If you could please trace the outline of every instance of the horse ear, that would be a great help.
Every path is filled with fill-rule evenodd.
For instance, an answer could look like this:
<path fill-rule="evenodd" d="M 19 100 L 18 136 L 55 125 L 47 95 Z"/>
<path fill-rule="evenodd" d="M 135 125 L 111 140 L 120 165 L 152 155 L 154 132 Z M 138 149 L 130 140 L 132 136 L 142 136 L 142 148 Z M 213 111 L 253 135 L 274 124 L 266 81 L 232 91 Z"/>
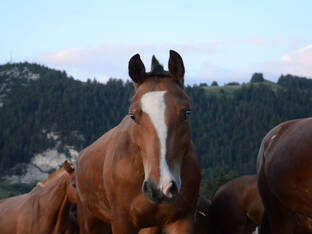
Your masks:
<path fill-rule="evenodd" d="M 146 78 L 145 66 L 144 65 L 140 58 L 140 56 L 141 55 L 137 54 L 130 59 L 128 68 L 129 72 L 129 75 L 133 81 L 134 81 L 136 86 L 141 85 L 139 84 L 143 83 Z"/>
<path fill-rule="evenodd" d="M 63 168 L 70 174 L 72 174 L 73 173 L 75 169 L 73 165 L 71 165 L 66 159 L 63 164 Z"/>
<path fill-rule="evenodd" d="M 170 50 L 170 56 L 168 64 L 169 72 L 182 86 L 183 88 L 184 84 L 184 76 L 185 72 L 184 65 L 183 61 L 180 55 L 176 52 L 172 50 Z"/>

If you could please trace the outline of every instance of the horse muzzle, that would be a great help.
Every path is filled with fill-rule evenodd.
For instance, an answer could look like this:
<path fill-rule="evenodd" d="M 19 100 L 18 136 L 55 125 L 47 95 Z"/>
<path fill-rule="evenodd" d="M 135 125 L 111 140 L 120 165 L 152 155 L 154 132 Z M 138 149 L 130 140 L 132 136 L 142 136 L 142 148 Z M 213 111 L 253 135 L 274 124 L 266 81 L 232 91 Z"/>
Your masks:
<path fill-rule="evenodd" d="M 172 202 L 176 200 L 179 192 L 178 187 L 175 181 L 170 181 L 159 188 L 152 182 L 146 179 L 143 183 L 142 187 L 142 191 L 145 196 L 153 203 L 168 203 Z"/>

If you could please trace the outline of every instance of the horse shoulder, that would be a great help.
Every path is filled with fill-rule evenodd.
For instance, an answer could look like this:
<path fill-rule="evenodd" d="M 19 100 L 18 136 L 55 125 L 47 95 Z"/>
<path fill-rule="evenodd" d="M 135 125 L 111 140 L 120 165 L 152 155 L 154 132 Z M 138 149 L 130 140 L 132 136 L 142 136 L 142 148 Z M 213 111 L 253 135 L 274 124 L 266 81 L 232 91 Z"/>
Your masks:
<path fill-rule="evenodd" d="M 126 121 L 122 121 L 119 125 L 106 133 L 83 151 L 79 157 L 76 172 L 76 178 L 79 198 L 82 203 L 99 218 L 106 220 L 110 220 L 112 209 L 111 211 L 112 204 L 117 198 L 123 196 L 117 196 L 122 185 L 126 188 L 130 186 L 128 182 L 130 178 L 137 174 L 139 170 L 136 168 L 132 168 L 132 164 L 137 164 L 137 162 L 133 162 L 133 158 L 138 159 L 131 150 L 133 148 L 129 141 L 129 135 L 126 129 Z"/>

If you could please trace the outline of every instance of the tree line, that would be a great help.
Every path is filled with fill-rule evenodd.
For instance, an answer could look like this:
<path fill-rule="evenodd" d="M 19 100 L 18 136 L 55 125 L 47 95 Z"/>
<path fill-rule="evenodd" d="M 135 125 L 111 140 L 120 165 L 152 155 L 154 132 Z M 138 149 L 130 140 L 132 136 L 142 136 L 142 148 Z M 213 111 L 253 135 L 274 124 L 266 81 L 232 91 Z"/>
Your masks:
<path fill-rule="evenodd" d="M 57 151 L 67 153 L 65 145 L 72 145 L 79 151 L 91 143 L 108 130 L 117 125 L 128 112 L 129 102 L 135 91 L 131 82 L 124 82 L 118 79 L 111 79 L 105 84 L 90 79 L 86 82 L 79 81 L 68 76 L 65 72 L 47 68 L 38 64 L 20 63 L 0 66 L 0 101 L 4 103 L 0 109 L 0 171 L 2 175 L 8 173 L 19 163 L 28 162 L 34 154 L 42 152 L 48 148 L 55 147 L 55 141 L 47 137 L 47 133 L 54 132 L 60 137 Z M 215 81 L 212 85 L 205 84 L 186 86 L 185 89 L 191 100 L 192 110 L 191 122 L 192 132 L 192 138 L 197 150 L 203 177 L 203 183 L 213 184 L 213 179 L 219 176 L 226 178 L 246 174 L 255 173 L 257 152 L 262 139 L 270 129 L 281 122 L 291 119 L 307 117 L 312 115 L 312 80 L 306 78 L 289 75 L 282 75 L 276 83 L 265 80 L 261 73 L 255 73 L 249 83 L 239 85 L 236 81 L 220 87 Z M 21 71 L 26 67 L 30 71 L 40 75 L 39 79 L 34 80 L 17 78 L 2 72 L 14 68 Z"/>

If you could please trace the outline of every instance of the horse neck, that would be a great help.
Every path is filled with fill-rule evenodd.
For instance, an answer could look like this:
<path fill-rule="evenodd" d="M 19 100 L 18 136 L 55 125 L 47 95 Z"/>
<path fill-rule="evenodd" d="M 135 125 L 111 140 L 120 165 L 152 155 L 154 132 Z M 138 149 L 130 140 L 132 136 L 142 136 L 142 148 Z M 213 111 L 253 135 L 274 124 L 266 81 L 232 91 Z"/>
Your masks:
<path fill-rule="evenodd" d="M 138 149 L 136 141 L 136 139 L 134 136 L 133 131 L 134 133 L 134 128 L 136 127 L 132 120 L 128 120 L 130 119 L 127 117 L 125 117 L 120 123 L 118 126 L 118 134 L 119 136 L 121 131 L 122 133 L 123 138 L 117 138 L 123 140 L 127 141 L 132 143 L 128 146 L 132 148 L 129 148 L 130 151 L 134 150 L 139 152 Z M 128 134 L 123 134 L 126 133 Z"/>
<path fill-rule="evenodd" d="M 57 212 L 56 217 L 56 221 L 55 225 L 53 229 L 53 233 L 57 234 L 60 233 L 70 233 L 74 232 L 75 226 L 77 226 L 77 222 L 75 218 L 71 214 L 71 209 L 76 205 L 74 205 L 70 203 L 68 198 L 66 194 Z"/>
<path fill-rule="evenodd" d="M 67 194 L 67 176 L 62 176 L 56 181 L 52 184 L 48 184 L 47 186 L 41 188 L 34 191 L 34 194 L 37 194 L 39 197 L 39 201 L 40 213 L 46 217 L 50 217 L 45 219 L 46 223 L 42 226 L 46 227 L 50 230 L 54 230 L 50 233 L 64 233 L 64 229 L 68 226 L 68 218 L 70 214 L 70 209 L 72 205 L 69 201 Z"/>

